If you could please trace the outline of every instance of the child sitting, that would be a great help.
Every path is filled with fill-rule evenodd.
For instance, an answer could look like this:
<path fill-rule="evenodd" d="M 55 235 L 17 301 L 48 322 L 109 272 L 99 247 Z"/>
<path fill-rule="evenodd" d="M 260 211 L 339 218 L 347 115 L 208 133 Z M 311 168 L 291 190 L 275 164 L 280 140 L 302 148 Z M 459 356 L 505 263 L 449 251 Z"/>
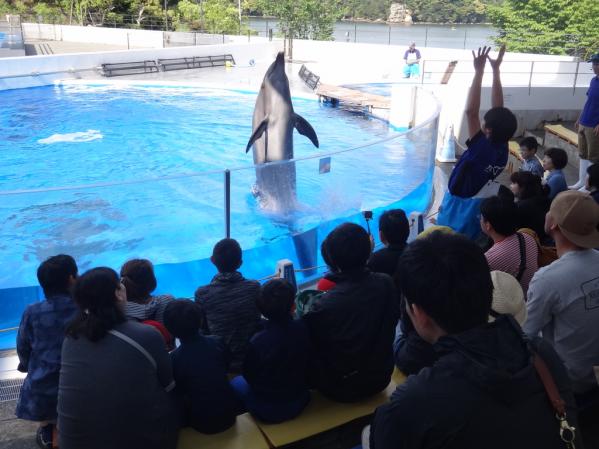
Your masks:
<path fill-rule="evenodd" d="M 77 276 L 78 269 L 74 259 L 67 255 L 58 255 L 49 258 L 40 265 L 37 271 L 37 278 L 43 290 L 46 300 L 28 306 L 23 314 L 17 337 L 17 352 L 19 359 L 18 370 L 27 374 L 21 390 L 15 413 L 18 418 L 40 422 L 36 437 L 39 447 L 51 448 L 53 431 L 57 416 L 57 403 L 61 357 L 61 350 L 66 328 L 77 312 L 77 307 L 71 297 L 71 290 Z"/>
<path fill-rule="evenodd" d="M 180 346 L 171 353 L 173 376 L 176 382 L 175 393 L 183 404 L 183 425 L 192 427 L 199 432 L 209 434 L 221 432 L 232 426 L 241 407 L 227 378 L 228 360 L 226 347 L 219 337 L 201 335 L 200 330 L 202 323 L 202 314 L 199 306 L 190 300 L 171 300 L 164 311 L 164 323 L 169 332 L 180 340 Z"/>
<path fill-rule="evenodd" d="M 542 178 L 544 174 L 544 170 L 536 155 L 538 148 L 538 143 L 535 137 L 526 137 L 520 141 L 520 152 L 523 162 L 520 171 L 525 171 L 530 172 Z"/>
<path fill-rule="evenodd" d="M 209 284 L 198 288 L 195 293 L 195 301 L 201 308 L 205 318 L 202 329 L 204 333 L 221 337 L 231 353 L 231 372 L 239 373 L 244 359 L 248 343 L 253 334 L 257 331 L 260 320 L 260 314 L 256 306 L 256 300 L 260 293 L 260 285 L 257 281 L 247 279 L 238 271 L 242 265 L 242 249 L 236 240 L 227 238 L 220 241 L 214 246 L 212 255 L 210 259 L 217 269 L 218 273 Z"/>
<path fill-rule="evenodd" d="M 125 311 L 125 315 L 129 318 L 133 318 L 141 321 L 148 320 L 154 320 L 159 323 L 163 323 L 163 314 L 166 307 L 171 300 L 174 299 L 172 295 L 150 295 L 157 288 L 157 281 L 154 272 L 153 264 L 148 259 L 133 259 L 128 261 L 120 268 L 121 283 L 125 286 L 127 294 L 127 302 Z"/>
<path fill-rule="evenodd" d="M 310 341 L 308 331 L 303 322 L 292 318 L 292 307 L 294 302 L 295 290 L 293 286 L 283 279 L 273 279 L 262 287 L 261 295 L 257 303 L 259 310 L 269 320 L 264 323 L 264 329 L 256 334 L 251 340 L 243 366 L 243 376 L 236 377 L 231 383 L 250 413 L 264 422 L 279 423 L 293 418 L 300 414 L 311 399 L 307 384 L 307 369 Z"/>
<path fill-rule="evenodd" d="M 549 174 L 546 179 L 546 183 L 549 188 L 549 194 L 548 196 L 551 201 L 560 193 L 568 189 L 562 170 L 568 164 L 568 158 L 567 154 L 563 149 L 557 148 L 551 148 L 545 151 L 543 161 L 543 166 L 545 170 L 549 171 Z"/>

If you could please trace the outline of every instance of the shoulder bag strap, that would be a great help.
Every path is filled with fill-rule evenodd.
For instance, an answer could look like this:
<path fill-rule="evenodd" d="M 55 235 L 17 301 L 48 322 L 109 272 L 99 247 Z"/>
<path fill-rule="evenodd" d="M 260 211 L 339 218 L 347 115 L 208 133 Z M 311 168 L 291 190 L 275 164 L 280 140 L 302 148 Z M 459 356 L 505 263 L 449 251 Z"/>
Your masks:
<path fill-rule="evenodd" d="M 140 352 L 151 364 L 157 371 L 157 364 L 155 360 L 149 352 L 142 346 L 137 342 L 128 336 L 116 330 L 112 329 L 107 332 L 132 346 Z"/>
<path fill-rule="evenodd" d="M 516 280 L 520 281 L 527 267 L 526 266 L 526 256 L 525 241 L 523 236 L 521 233 L 517 232 L 516 234 L 518 238 L 519 243 L 520 257 L 520 265 L 519 270 L 516 276 Z"/>
<path fill-rule="evenodd" d="M 564 442 L 567 449 L 574 449 L 576 428 L 573 427 L 568 423 L 566 413 L 566 405 L 559 392 L 552 375 L 545 362 L 535 351 L 533 354 L 533 364 L 541 380 L 548 398 L 555 412 L 555 416 L 558 421 L 560 426 L 559 433 L 561 440 Z"/>

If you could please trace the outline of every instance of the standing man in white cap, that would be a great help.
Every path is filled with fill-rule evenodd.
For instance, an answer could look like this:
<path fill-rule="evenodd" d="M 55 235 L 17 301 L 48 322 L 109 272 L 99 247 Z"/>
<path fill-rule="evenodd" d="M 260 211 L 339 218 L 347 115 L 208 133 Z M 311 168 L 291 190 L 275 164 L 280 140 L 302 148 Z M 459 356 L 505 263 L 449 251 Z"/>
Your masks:
<path fill-rule="evenodd" d="M 579 421 L 584 439 L 590 437 L 592 432 L 598 438 L 596 425 L 590 424 L 599 417 L 599 386 L 594 367 L 599 371 L 599 251 L 592 249 L 599 247 L 599 205 L 586 193 L 575 191 L 564 191 L 555 198 L 546 216 L 545 231 L 555 240 L 558 259 L 546 267 L 541 268 L 534 276 L 529 286 L 527 307 L 528 317 L 524 327 L 525 333 L 532 337 L 542 332 L 543 338 L 551 344 L 565 364 L 580 411 Z M 585 447 L 599 447 L 595 445 L 588 445 L 585 439 Z"/>
<path fill-rule="evenodd" d="M 579 179 L 577 183 L 568 187 L 571 189 L 579 189 L 585 186 L 586 174 L 587 168 L 592 164 L 599 163 L 599 53 L 592 55 L 588 62 L 592 62 L 592 70 L 596 76 L 592 78 L 587 94 L 587 100 L 581 113 L 575 125 L 578 132 L 578 142 L 580 162 L 579 171 Z"/>

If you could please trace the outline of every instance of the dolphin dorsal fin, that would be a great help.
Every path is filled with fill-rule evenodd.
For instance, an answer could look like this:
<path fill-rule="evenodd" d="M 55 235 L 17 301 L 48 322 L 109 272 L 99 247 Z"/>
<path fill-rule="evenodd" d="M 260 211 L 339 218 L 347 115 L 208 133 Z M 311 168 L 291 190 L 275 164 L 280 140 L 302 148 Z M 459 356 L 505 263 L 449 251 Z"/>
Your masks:
<path fill-rule="evenodd" d="M 294 125 L 298 132 L 303 135 L 309 138 L 314 145 L 318 148 L 319 144 L 318 138 L 312 126 L 302 117 L 298 114 L 295 113 L 294 116 L 295 121 Z"/>
<path fill-rule="evenodd" d="M 257 140 L 260 138 L 267 128 L 268 122 L 268 116 L 266 116 L 256 128 L 253 132 L 250 138 L 246 147 L 246 153 L 248 152 L 251 147 L 255 142 Z"/>

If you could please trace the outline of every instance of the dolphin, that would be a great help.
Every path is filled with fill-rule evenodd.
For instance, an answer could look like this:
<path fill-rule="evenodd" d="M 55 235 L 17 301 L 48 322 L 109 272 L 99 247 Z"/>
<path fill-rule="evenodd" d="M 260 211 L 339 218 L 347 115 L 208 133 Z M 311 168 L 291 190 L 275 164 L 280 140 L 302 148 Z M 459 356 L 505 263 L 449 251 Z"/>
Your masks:
<path fill-rule="evenodd" d="M 295 113 L 292 105 L 288 78 L 285 72 L 284 52 L 279 52 L 275 60 L 268 69 L 264 77 L 256 102 L 253 117 L 253 131 L 246 148 L 246 154 L 253 145 L 253 159 L 256 166 L 256 184 L 254 188 L 254 193 L 259 199 L 262 207 L 269 211 L 279 214 L 287 215 L 295 209 L 297 204 L 296 193 L 296 177 L 295 166 L 293 162 L 263 165 L 268 162 L 285 161 L 293 158 L 293 131 L 294 127 L 301 134 L 309 138 L 315 146 L 319 147 L 318 137 L 312 126 L 302 117 Z"/>

